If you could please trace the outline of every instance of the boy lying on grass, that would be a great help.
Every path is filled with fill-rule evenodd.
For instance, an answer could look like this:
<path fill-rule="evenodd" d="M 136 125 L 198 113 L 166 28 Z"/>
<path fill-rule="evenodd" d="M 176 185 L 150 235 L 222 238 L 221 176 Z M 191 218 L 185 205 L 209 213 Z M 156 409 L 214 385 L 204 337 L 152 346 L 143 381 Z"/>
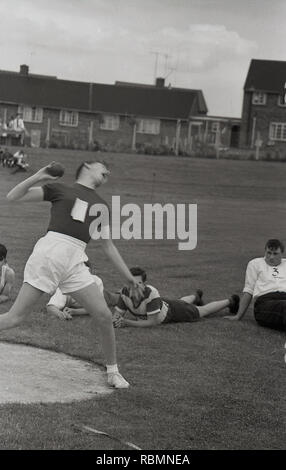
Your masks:
<path fill-rule="evenodd" d="M 146 283 L 147 277 L 146 272 L 139 267 L 129 269 L 138 284 L 142 289 L 142 296 L 137 289 L 136 293 L 132 288 L 125 287 L 121 290 L 119 299 L 113 315 L 113 323 L 114 327 L 124 327 L 128 326 L 135 327 L 150 327 L 162 324 L 176 322 L 192 322 L 197 321 L 201 318 L 228 308 L 230 313 L 234 314 L 237 313 L 239 306 L 239 295 L 231 295 L 230 298 L 212 302 L 208 304 L 204 305 L 202 299 L 202 291 L 198 290 L 194 296 L 194 294 L 183 297 L 179 299 L 172 299 L 162 298 L 156 288 Z M 128 319 L 124 317 L 127 311 L 132 314 L 134 319 Z"/>

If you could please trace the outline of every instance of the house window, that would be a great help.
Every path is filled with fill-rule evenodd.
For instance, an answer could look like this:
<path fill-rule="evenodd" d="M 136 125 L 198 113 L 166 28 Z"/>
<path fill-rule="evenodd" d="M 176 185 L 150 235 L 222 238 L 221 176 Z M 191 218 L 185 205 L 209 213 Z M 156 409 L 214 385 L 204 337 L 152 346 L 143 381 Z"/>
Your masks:
<path fill-rule="evenodd" d="M 39 123 L 43 122 L 43 108 L 38 107 L 24 106 L 19 106 L 18 109 L 18 114 L 22 114 L 24 122 Z"/>
<path fill-rule="evenodd" d="M 272 122 L 270 124 L 269 132 L 269 136 L 270 140 L 282 141 L 286 141 L 286 123 L 282 123 Z"/>
<path fill-rule="evenodd" d="M 60 112 L 59 123 L 60 125 L 73 127 L 77 127 L 78 125 L 78 112 L 74 111 L 62 110 Z"/>
<path fill-rule="evenodd" d="M 151 134 L 160 134 L 160 120 L 156 119 L 140 119 L 139 121 L 138 119 L 137 131 L 138 133 Z"/>
<path fill-rule="evenodd" d="M 120 121 L 120 117 L 117 115 L 103 115 L 102 118 L 102 120 L 100 124 L 100 129 L 107 130 L 115 131 L 119 129 Z"/>
<path fill-rule="evenodd" d="M 282 107 L 286 107 L 286 105 L 285 100 L 286 102 L 284 95 L 279 95 L 278 98 L 278 106 Z"/>
<path fill-rule="evenodd" d="M 252 96 L 252 104 L 257 105 L 265 105 L 267 100 L 267 94 L 262 92 L 254 92 Z"/>

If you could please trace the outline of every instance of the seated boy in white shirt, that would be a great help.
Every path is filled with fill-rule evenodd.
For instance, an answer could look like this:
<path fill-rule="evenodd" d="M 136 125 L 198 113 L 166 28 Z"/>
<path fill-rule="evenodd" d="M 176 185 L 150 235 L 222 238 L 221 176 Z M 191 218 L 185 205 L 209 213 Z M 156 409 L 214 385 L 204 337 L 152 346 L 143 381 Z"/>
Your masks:
<path fill-rule="evenodd" d="M 240 320 L 246 312 L 253 298 L 255 302 L 254 305 L 254 315 L 258 324 L 262 326 L 285 331 L 286 329 L 286 259 L 282 257 L 284 250 L 284 245 L 280 240 L 274 239 L 269 239 L 266 244 L 264 257 L 256 258 L 250 261 L 247 266 L 245 278 L 245 283 L 239 309 L 235 316 L 225 317 L 231 320 Z"/>

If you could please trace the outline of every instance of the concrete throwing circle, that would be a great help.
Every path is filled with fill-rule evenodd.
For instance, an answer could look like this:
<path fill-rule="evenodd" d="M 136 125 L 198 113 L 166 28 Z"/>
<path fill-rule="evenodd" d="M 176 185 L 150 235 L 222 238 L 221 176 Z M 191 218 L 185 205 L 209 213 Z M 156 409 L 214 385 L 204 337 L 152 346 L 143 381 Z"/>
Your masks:
<path fill-rule="evenodd" d="M 69 402 L 76 400 L 80 400 L 89 399 L 95 396 L 111 393 L 112 389 L 107 385 L 105 372 L 95 365 L 79 359 L 64 354 L 25 345 L 4 343 L 0 343 L 0 403 L 26 403 Z"/>

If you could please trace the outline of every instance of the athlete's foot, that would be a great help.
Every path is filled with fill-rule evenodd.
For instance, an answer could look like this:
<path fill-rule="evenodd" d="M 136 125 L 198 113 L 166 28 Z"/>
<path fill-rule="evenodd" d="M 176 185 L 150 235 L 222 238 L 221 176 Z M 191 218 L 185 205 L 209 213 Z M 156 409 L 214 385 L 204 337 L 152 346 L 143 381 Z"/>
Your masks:
<path fill-rule="evenodd" d="M 230 304 L 229 305 L 229 312 L 233 314 L 236 314 L 238 311 L 239 307 L 240 299 L 238 295 L 235 294 L 231 296 L 229 300 Z"/>
<path fill-rule="evenodd" d="M 128 388 L 130 384 L 127 382 L 119 372 L 115 372 L 107 374 L 107 380 L 109 385 L 115 388 L 121 389 L 122 388 Z"/>
<path fill-rule="evenodd" d="M 195 300 L 194 301 L 194 305 L 199 306 L 203 306 L 204 304 L 204 302 L 202 298 L 203 294 L 203 291 L 201 289 L 197 289 L 196 292 Z"/>

